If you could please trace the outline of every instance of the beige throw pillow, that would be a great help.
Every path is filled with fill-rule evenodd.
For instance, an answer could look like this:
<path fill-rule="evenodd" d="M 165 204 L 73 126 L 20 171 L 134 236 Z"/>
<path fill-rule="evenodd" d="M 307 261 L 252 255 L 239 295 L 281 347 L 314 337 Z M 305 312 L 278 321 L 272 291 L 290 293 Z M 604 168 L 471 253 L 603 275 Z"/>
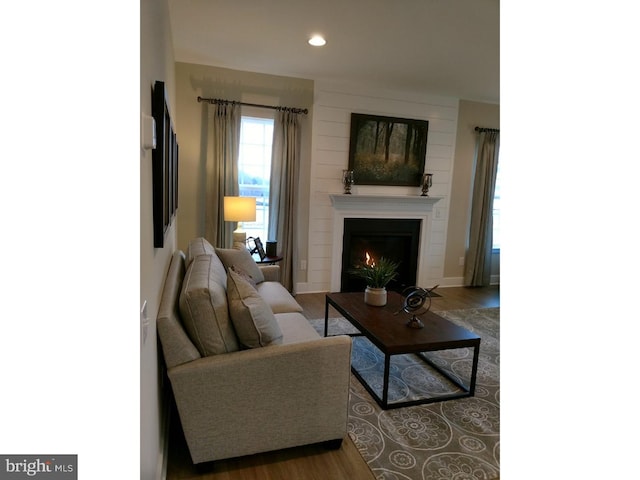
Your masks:
<path fill-rule="evenodd" d="M 232 270 L 243 278 L 255 288 L 257 285 L 257 283 L 253 277 L 240 268 L 234 265 L 229 268 Z"/>
<path fill-rule="evenodd" d="M 246 248 L 235 249 L 229 249 L 215 248 L 215 251 L 227 270 L 234 266 L 243 271 L 254 279 L 256 283 L 264 282 L 264 275 Z"/>
<path fill-rule="evenodd" d="M 227 279 L 227 295 L 231 319 L 240 343 L 247 348 L 256 348 L 281 343 L 283 336 L 274 314 L 266 303 L 251 284 L 236 272 L 230 268 Z"/>

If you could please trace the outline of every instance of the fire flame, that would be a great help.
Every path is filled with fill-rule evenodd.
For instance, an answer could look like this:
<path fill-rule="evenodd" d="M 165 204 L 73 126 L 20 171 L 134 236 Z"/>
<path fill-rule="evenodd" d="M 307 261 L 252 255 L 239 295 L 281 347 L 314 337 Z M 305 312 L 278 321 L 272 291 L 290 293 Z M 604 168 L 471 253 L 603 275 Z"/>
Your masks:
<path fill-rule="evenodd" d="M 371 257 L 369 253 L 365 251 L 365 264 L 370 267 L 375 267 L 375 263 L 373 257 Z"/>

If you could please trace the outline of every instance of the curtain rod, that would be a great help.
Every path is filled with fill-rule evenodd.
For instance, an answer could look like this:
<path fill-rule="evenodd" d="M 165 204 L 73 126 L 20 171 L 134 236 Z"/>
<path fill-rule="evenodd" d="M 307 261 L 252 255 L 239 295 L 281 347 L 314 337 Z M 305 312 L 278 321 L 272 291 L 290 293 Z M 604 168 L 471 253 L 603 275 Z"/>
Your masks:
<path fill-rule="evenodd" d="M 202 102 L 206 102 L 210 104 L 236 104 L 246 106 L 256 107 L 261 108 L 267 108 L 276 110 L 280 110 L 289 111 L 293 113 L 302 113 L 306 115 L 308 113 L 308 109 L 295 108 L 291 107 L 286 107 L 274 106 L 258 104 L 248 103 L 236 101 L 231 101 L 222 99 L 210 98 L 203 98 L 199 96 L 197 98 L 198 103 Z"/>
<path fill-rule="evenodd" d="M 480 127 L 476 126 L 475 129 L 475 131 L 480 132 L 495 132 L 499 133 L 500 131 L 499 129 Z"/>

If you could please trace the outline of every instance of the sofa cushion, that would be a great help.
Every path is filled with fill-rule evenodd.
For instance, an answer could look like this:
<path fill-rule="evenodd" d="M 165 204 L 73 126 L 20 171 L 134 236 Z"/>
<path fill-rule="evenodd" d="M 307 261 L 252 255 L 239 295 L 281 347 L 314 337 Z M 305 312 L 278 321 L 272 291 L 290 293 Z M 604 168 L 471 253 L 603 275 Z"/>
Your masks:
<path fill-rule="evenodd" d="M 199 237 L 191 240 L 188 245 L 185 262 L 186 268 L 190 265 L 194 258 L 200 255 L 215 255 L 215 248 L 203 237 Z"/>
<path fill-rule="evenodd" d="M 215 251 L 226 268 L 228 270 L 232 265 L 240 269 L 252 277 L 258 284 L 264 281 L 264 276 L 254 259 L 251 256 L 246 248 L 232 249 L 215 248 Z"/>
<path fill-rule="evenodd" d="M 262 298 L 265 300 L 272 310 L 274 314 L 292 312 L 302 312 L 303 309 L 294 298 L 282 284 L 278 282 L 272 282 L 266 281 L 256 285 L 256 289 Z"/>
<path fill-rule="evenodd" d="M 277 321 L 283 334 L 283 344 L 288 344 L 312 341 L 321 338 L 321 337 L 310 323 L 302 314 L 295 312 L 289 313 L 281 313 L 275 315 Z"/>
<path fill-rule="evenodd" d="M 231 352 L 239 350 L 239 346 L 229 314 L 225 289 L 226 283 L 226 275 L 223 267 L 216 255 L 199 255 L 193 259 L 186 272 L 179 301 L 179 306 L 184 326 L 190 338 L 202 356 L 207 356 Z"/>
<path fill-rule="evenodd" d="M 281 343 L 283 335 L 273 312 L 251 284 L 232 269 L 229 269 L 227 280 L 227 294 L 230 315 L 240 343 L 247 348 L 256 348 Z"/>

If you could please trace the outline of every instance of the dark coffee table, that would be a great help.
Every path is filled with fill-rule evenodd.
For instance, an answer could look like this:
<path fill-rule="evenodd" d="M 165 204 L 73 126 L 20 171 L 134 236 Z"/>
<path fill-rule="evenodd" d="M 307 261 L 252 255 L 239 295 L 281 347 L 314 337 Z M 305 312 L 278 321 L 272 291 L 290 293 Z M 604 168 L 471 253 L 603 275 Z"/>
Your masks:
<path fill-rule="evenodd" d="M 403 297 L 395 292 L 388 292 L 387 306 L 381 307 L 370 306 L 364 303 L 364 293 L 330 293 L 326 295 L 324 336 L 328 336 L 329 307 L 332 307 L 342 315 L 384 354 L 385 361 L 383 379 L 382 398 L 378 395 L 352 364 L 352 372 L 382 408 L 387 409 L 474 396 L 478 362 L 480 339 L 477 335 L 449 321 L 430 311 L 426 313 L 418 315 L 425 325 L 423 329 L 415 329 L 405 326 L 411 315 L 404 312 L 396 314 L 402 307 Z M 468 386 L 440 368 L 423 355 L 417 355 L 434 369 L 460 388 L 463 392 L 458 392 L 422 398 L 415 400 L 389 403 L 388 398 L 390 362 L 393 355 L 408 354 L 462 348 L 473 347 L 473 362 Z"/>

